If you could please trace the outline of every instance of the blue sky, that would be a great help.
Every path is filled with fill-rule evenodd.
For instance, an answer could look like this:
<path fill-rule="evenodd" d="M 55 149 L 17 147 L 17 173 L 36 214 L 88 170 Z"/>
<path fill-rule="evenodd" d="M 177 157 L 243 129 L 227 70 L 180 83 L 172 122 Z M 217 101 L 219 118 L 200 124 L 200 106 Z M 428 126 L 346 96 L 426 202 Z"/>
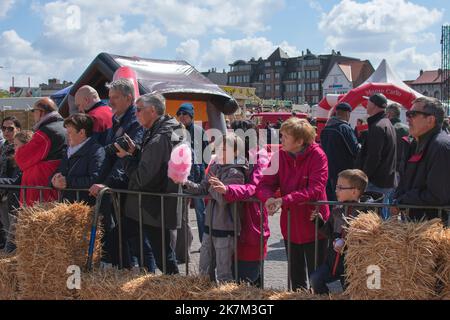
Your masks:
<path fill-rule="evenodd" d="M 446 0 L 270 0 L 223 1 L 219 0 L 124 0 L 111 2 L 87 0 L 49 0 L 45 1 L 1 0 L 0 5 L 0 67 L 0 88 L 8 88 L 14 75 L 17 85 L 25 86 L 29 76 L 34 87 L 52 77 L 74 82 L 97 54 L 104 51 L 112 53 L 162 59 L 185 59 L 201 71 L 214 67 L 221 70 L 237 59 L 265 58 L 279 45 L 293 57 L 308 48 L 315 53 L 327 53 L 334 49 L 347 55 L 370 60 L 375 68 L 384 57 L 404 79 L 412 79 L 416 77 L 420 69 L 438 68 L 440 64 L 440 39 L 441 25 L 449 22 L 450 1 Z"/>

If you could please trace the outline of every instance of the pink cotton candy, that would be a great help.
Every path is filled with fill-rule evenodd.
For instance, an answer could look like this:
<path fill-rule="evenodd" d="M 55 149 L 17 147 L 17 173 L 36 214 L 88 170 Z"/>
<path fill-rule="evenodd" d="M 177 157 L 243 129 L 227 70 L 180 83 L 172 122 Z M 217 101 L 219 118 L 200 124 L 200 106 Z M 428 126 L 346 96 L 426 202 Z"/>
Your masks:
<path fill-rule="evenodd" d="M 174 148 L 171 154 L 171 158 L 168 164 L 168 177 L 176 183 L 185 183 L 187 180 L 191 170 L 192 162 L 192 153 L 191 148 L 184 143 Z"/>

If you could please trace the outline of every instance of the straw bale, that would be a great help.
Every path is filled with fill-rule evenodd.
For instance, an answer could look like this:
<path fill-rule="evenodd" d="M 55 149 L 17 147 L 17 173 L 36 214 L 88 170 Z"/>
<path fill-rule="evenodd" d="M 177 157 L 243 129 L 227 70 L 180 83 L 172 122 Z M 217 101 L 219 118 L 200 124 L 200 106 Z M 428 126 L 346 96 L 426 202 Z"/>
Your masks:
<path fill-rule="evenodd" d="M 406 223 L 395 220 L 382 221 L 378 215 L 373 213 L 362 214 L 349 222 L 346 245 L 347 249 L 345 261 L 348 286 L 346 292 L 351 299 L 433 299 L 437 297 L 436 288 L 437 278 L 436 273 L 438 260 L 439 246 L 436 236 L 442 232 L 443 228 L 438 219 L 416 223 Z M 376 266 L 380 268 L 381 273 L 380 277 L 381 283 L 380 289 L 368 289 L 368 266 Z"/>
<path fill-rule="evenodd" d="M 16 234 L 17 254 L 20 299 L 73 299 L 74 291 L 67 290 L 67 279 L 71 275 L 67 273 L 67 268 L 73 265 L 84 268 L 87 257 L 87 251 L 89 243 L 90 228 L 92 221 L 92 209 L 84 204 L 53 203 L 25 208 L 19 212 Z M 96 241 L 96 260 L 100 257 L 101 247 L 100 241 Z M 101 237 L 97 235 L 97 240 Z"/>
<path fill-rule="evenodd" d="M 446 300 L 450 300 L 450 229 L 448 228 L 441 233 L 440 242 L 440 264 L 437 272 L 439 280 L 441 281 L 441 286 L 442 290 L 441 294 L 441 298 Z"/>
<path fill-rule="evenodd" d="M 18 286 L 16 273 L 17 267 L 17 258 L 13 255 L 9 255 L 4 253 L 0 253 L 0 300 L 13 300 L 17 299 L 17 294 L 18 290 L 17 286 Z"/>
<path fill-rule="evenodd" d="M 197 295 L 208 290 L 215 285 L 209 281 L 207 277 L 172 275 L 161 275 L 157 276 L 153 275 L 144 275 L 129 282 L 122 286 L 122 290 L 133 297 L 133 300 L 186 300 L 197 299 Z"/>
<path fill-rule="evenodd" d="M 137 277 L 131 271 L 112 269 L 110 270 L 98 270 L 91 272 L 82 274 L 80 290 L 76 292 L 76 299 L 83 300 L 133 300 L 133 297 L 127 292 L 122 289 L 122 286 Z"/>

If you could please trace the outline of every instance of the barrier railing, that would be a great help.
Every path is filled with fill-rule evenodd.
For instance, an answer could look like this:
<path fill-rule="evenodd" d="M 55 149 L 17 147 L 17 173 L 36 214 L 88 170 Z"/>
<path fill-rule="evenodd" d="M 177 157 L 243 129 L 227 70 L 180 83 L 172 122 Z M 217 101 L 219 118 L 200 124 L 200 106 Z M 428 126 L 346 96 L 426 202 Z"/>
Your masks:
<path fill-rule="evenodd" d="M 117 221 L 118 233 L 119 268 L 123 268 L 123 234 L 121 201 L 123 196 L 134 195 L 138 197 L 139 249 L 139 259 L 140 267 L 144 267 L 144 253 L 143 244 L 144 240 L 143 227 L 143 214 L 142 197 L 148 196 L 159 197 L 161 206 L 161 225 L 162 237 L 161 242 L 162 272 L 167 273 L 166 232 L 170 231 L 165 227 L 164 198 L 176 198 L 182 200 L 181 213 L 184 226 L 185 252 L 185 274 L 189 275 L 189 271 L 188 225 L 188 214 L 187 199 L 203 199 L 212 200 L 207 196 L 173 193 L 165 194 L 105 188 L 98 193 L 94 209 L 90 231 L 88 257 L 85 265 L 86 270 L 92 270 L 94 249 L 102 202 L 106 194 L 110 193 Z M 377 209 L 395 207 L 404 213 L 397 217 L 404 221 L 409 221 L 408 215 L 411 209 L 430 210 L 437 210 L 438 216 L 446 226 L 450 227 L 450 206 L 428 206 L 396 205 L 380 203 L 344 203 L 329 201 L 316 201 L 296 205 L 311 205 L 317 212 L 323 206 L 342 206 L 346 213 L 349 208 Z M 260 287 L 264 289 L 264 224 L 263 203 L 253 198 L 241 202 L 255 202 L 259 204 L 260 212 L 260 249 L 261 264 L 260 269 Z M 292 259 L 291 225 L 292 213 L 288 208 L 287 217 L 287 236 L 286 243 L 288 268 L 287 277 L 288 290 L 292 290 L 292 273 L 296 270 L 292 270 Z M 232 213 L 235 231 L 233 236 L 234 242 L 234 279 L 238 281 L 238 237 L 237 226 L 238 220 L 237 203 L 233 203 L 232 208 Z M 18 190 L 22 192 L 25 200 L 27 189 L 39 190 L 39 201 L 43 202 L 43 192 L 47 190 L 55 191 L 55 189 L 47 187 L 0 185 L 0 189 Z M 319 221 L 317 217 L 314 222 L 314 269 L 317 269 L 319 261 Z M 63 201 L 62 193 L 67 192 L 76 192 L 76 200 L 80 200 L 80 193 L 88 193 L 87 189 L 66 189 L 62 191 L 58 189 L 58 201 Z M 448 220 L 444 221 L 444 212 Z M 212 227 L 209 234 L 212 235 Z"/>

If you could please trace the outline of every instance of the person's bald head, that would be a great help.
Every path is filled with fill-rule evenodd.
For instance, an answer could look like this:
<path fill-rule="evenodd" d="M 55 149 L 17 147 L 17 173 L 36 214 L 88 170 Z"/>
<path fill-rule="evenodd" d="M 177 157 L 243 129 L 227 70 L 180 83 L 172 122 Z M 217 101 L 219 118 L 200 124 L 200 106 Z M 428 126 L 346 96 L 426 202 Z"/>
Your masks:
<path fill-rule="evenodd" d="M 100 98 L 97 91 L 92 87 L 87 85 L 83 86 L 79 89 L 78 90 L 75 95 L 75 104 L 79 112 L 83 113 L 87 110 L 89 110 L 92 106 L 100 101 Z"/>

